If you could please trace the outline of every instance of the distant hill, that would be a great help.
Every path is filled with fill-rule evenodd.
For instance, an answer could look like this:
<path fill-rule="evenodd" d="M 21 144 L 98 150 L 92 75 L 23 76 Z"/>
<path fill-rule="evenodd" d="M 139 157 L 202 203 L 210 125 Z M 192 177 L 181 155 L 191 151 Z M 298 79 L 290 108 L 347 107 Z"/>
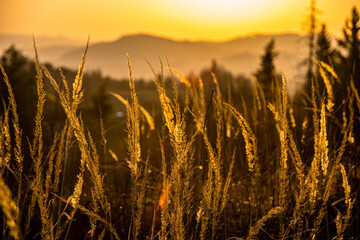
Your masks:
<path fill-rule="evenodd" d="M 126 52 L 130 55 L 133 71 L 136 78 L 152 79 L 153 75 L 147 61 L 157 70 L 159 69 L 159 58 L 165 63 L 169 60 L 170 65 L 175 68 L 186 74 L 192 72 L 199 73 L 200 70 L 210 66 L 212 60 L 215 59 L 219 65 L 236 74 L 243 74 L 249 77 L 254 73 L 259 66 L 260 62 L 260 56 L 263 54 L 265 45 L 273 38 L 276 40 L 276 49 L 279 53 L 279 56 L 275 63 L 278 70 L 288 72 L 293 79 L 300 71 L 300 63 L 305 59 L 307 52 L 307 44 L 306 37 L 295 34 L 257 35 L 236 38 L 228 41 L 220 42 L 196 41 L 178 41 L 150 35 L 140 34 L 121 37 L 115 41 L 91 43 L 89 48 L 86 65 L 86 70 L 100 70 L 106 75 L 117 78 L 123 78 L 128 76 L 128 69 L 126 61 Z M 57 65 L 61 65 L 72 68 L 77 68 L 87 39 L 81 42 L 62 37 L 56 38 L 42 38 L 36 38 L 38 48 L 41 60 L 51 62 Z M 5 49 L 5 43 L 11 40 L 24 51 L 26 55 L 33 57 L 32 40 L 30 36 L 6 36 L 0 34 L 0 50 Z"/>
<path fill-rule="evenodd" d="M 48 61 L 56 64 L 56 60 L 65 53 L 69 51 L 75 50 L 87 43 L 86 42 L 86 39 L 83 41 L 76 40 L 62 36 L 54 37 L 39 36 L 35 36 L 38 51 L 42 61 Z M 3 52 L 13 44 L 19 49 L 27 56 L 31 58 L 34 58 L 34 53 L 32 36 L 27 35 L 9 34 L 0 34 L 0 54 L 2 55 Z"/>

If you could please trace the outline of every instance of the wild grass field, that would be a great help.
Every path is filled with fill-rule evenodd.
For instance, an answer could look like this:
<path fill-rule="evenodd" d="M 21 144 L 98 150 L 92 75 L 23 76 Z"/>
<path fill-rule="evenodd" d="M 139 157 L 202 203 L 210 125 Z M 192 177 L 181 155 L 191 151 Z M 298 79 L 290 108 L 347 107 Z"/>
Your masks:
<path fill-rule="evenodd" d="M 47 67 L 40 65 L 35 47 L 37 100 L 32 139 L 22 134 L 16 97 L 5 69 L 1 65 L 1 70 L 8 93 L 8 99 L 3 99 L 4 111 L 1 115 L 0 155 L 1 159 L 1 179 L 2 239 L 227 239 L 233 237 L 253 239 L 355 239 L 358 233 L 358 208 L 356 200 L 358 193 L 357 132 L 354 128 L 359 122 L 360 97 L 352 81 L 348 87 L 348 95 L 343 99 L 334 101 L 333 86 L 338 77 L 331 67 L 323 62 L 318 61 L 317 66 L 326 88 L 325 94 L 319 96 L 312 80 L 309 106 L 298 110 L 287 94 L 287 78 L 275 76 L 270 96 L 257 84 L 254 89 L 252 102 L 233 103 L 230 89 L 221 90 L 217 77 L 213 72 L 210 92 L 205 91 L 206 86 L 200 77 L 189 79 L 173 68 L 167 67 L 171 75 L 171 87 L 166 87 L 163 75 L 155 73 L 154 78 L 158 99 L 157 112 L 162 118 L 157 118 L 141 105 L 128 56 L 130 97 L 125 98 L 115 92 L 108 92 L 126 108 L 126 140 L 118 139 L 113 143 L 107 143 L 108 132 L 99 114 L 100 135 L 95 143 L 94 134 L 88 130 L 79 108 L 84 93 L 83 82 L 87 46 L 75 78 L 71 85 L 61 72 L 62 79 L 54 79 Z M 44 108 L 48 101 L 44 81 L 49 81 L 56 93 L 66 118 L 61 128 L 55 133 L 50 145 L 44 145 Z M 110 147 L 125 141 L 125 151 L 117 155 Z"/>
<path fill-rule="evenodd" d="M 131 56 L 127 56 L 129 74 L 128 87 L 123 84 L 104 82 L 90 98 L 85 86 L 88 76 L 84 73 L 88 43 L 84 51 L 77 73 L 73 76 L 66 70 L 55 70 L 50 64 L 40 64 L 34 39 L 35 63 L 28 64 L 13 48 L 2 60 L 0 67 L 2 75 L 1 89 L 0 136 L 0 222 L 2 239 L 202 239 L 360 239 L 359 199 L 360 166 L 359 162 L 360 102 L 358 76 L 338 62 L 327 62 L 331 55 L 320 58 L 327 49 L 322 49 L 311 61 L 314 71 L 302 89 L 292 97 L 287 92 L 288 76 L 276 73 L 272 62 L 276 55 L 273 40 L 266 46 L 261 65 L 255 75 L 256 81 L 250 82 L 236 78 L 215 65 L 200 77 L 193 75 L 186 76 L 169 65 L 160 63 L 160 70 L 152 66 L 154 81 L 150 84 L 136 81 L 131 66 Z M 28 76 L 33 85 L 22 85 L 19 79 Z M 33 88 L 34 95 L 25 95 Z M 8 54 L 14 64 L 8 64 Z M 28 73 L 19 77 L 22 70 Z"/>

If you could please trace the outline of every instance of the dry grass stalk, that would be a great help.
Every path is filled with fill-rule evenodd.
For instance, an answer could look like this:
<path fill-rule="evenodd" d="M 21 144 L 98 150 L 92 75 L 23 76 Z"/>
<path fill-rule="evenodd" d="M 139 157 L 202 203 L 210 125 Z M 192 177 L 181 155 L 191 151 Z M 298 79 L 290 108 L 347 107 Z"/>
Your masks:
<path fill-rule="evenodd" d="M 235 108 L 228 104 L 226 102 L 225 105 L 228 108 L 235 118 L 240 126 L 241 130 L 245 143 L 245 147 L 249 172 L 255 177 L 254 179 L 254 183 L 256 183 L 256 177 L 257 179 L 260 175 L 260 168 L 257 150 L 257 140 L 255 135 L 253 131 L 245 119 Z"/>
<path fill-rule="evenodd" d="M 77 208 L 86 215 L 90 218 L 97 219 L 95 220 L 104 224 L 104 225 L 108 225 L 110 233 L 116 238 L 114 239 L 120 240 L 120 239 L 113 225 L 108 223 L 106 219 L 102 218 L 101 216 L 96 213 L 93 212 L 82 205 L 81 204 L 77 204 Z M 69 199 L 67 200 L 61 197 L 62 196 L 57 196 L 59 199 L 60 200 L 68 205 L 70 201 Z"/>
<path fill-rule="evenodd" d="M 216 91 L 216 101 L 218 105 L 216 106 L 218 107 L 220 112 L 223 113 L 223 104 L 222 106 L 223 99 L 219 84 L 219 83 L 215 74 L 212 71 L 211 75 L 214 83 L 215 83 Z"/>
<path fill-rule="evenodd" d="M 168 98 L 165 91 L 164 78 L 160 77 L 155 80 L 160 100 L 164 122 L 168 132 L 164 131 L 169 136 L 171 152 L 169 162 L 165 157 L 165 135 L 160 138 L 160 145 L 162 168 L 162 182 L 161 229 L 159 239 L 182 239 L 196 237 L 198 226 L 200 226 L 200 239 L 210 239 L 216 239 L 222 213 L 226 206 L 234 161 L 235 150 L 225 179 L 222 173 L 224 155 L 224 135 L 231 140 L 231 114 L 238 121 L 245 143 L 246 156 L 253 189 L 251 198 L 257 201 L 254 189 L 259 184 L 260 168 L 257 153 L 257 140 L 248 122 L 233 106 L 224 103 L 218 82 L 214 74 L 213 79 L 216 86 L 216 105 L 217 133 L 215 145 L 211 142 L 206 127 L 204 88 L 202 80 L 189 81 L 176 70 L 170 68 L 171 74 L 176 73 L 189 90 L 192 100 L 188 111 L 195 117 L 196 131 L 190 140 L 185 117 L 186 111 L 181 109 L 175 80 L 172 75 L 174 99 Z M 60 239 L 67 226 L 66 239 L 77 208 L 89 217 L 91 230 L 87 233 L 90 238 L 96 238 L 95 233 L 99 232 L 98 239 L 104 239 L 107 229 L 116 239 L 120 239 L 111 223 L 110 205 L 105 192 L 96 145 L 89 131 L 86 130 L 78 109 L 83 96 L 83 81 L 87 45 L 71 92 L 64 75 L 60 69 L 64 89 L 62 90 L 45 67 L 40 68 L 36 46 L 34 46 L 36 55 L 37 85 L 38 98 L 33 141 L 30 145 L 30 155 L 34 163 L 35 178 L 31 185 L 32 190 L 25 227 L 25 237 L 29 230 L 36 203 L 39 207 L 40 219 L 42 224 L 41 237 L 48 239 Z M 338 78 L 333 69 L 324 63 L 318 62 L 319 70 L 324 80 L 328 98 L 327 104 L 322 103 L 318 109 L 313 83 L 312 91 L 314 134 L 314 155 L 307 173 L 295 142 L 291 127 L 295 128 L 292 109 L 288 102 L 285 81 L 283 77 L 282 88 L 275 86 L 275 103 L 268 106 L 274 114 L 280 141 L 279 202 L 280 206 L 272 209 L 251 228 L 247 239 L 257 239 L 267 220 L 280 216 L 281 220 L 291 199 L 288 193 L 288 188 L 295 187 L 295 206 L 290 226 L 285 231 L 284 220 L 280 222 L 280 238 L 289 237 L 289 231 L 294 231 L 294 239 L 300 239 L 308 234 L 303 228 L 310 229 L 310 238 L 315 239 L 320 231 L 320 226 L 326 213 L 326 205 L 330 197 L 335 176 L 340 171 L 344 190 L 346 211 L 338 213 L 335 221 L 337 230 L 337 239 L 343 239 L 345 230 L 349 225 L 353 203 L 350 194 L 351 190 L 345 167 L 340 163 L 348 143 L 353 143 L 352 136 L 354 121 L 354 99 L 360 110 L 360 98 L 352 81 L 347 91 L 352 93 L 343 112 L 343 122 L 338 121 L 338 125 L 343 127 L 343 137 L 340 147 L 334 151 L 334 159 L 330 159 L 331 153 L 329 147 L 327 128 L 329 123 L 326 118 L 331 115 L 334 99 L 331 87 L 332 79 L 326 78 L 329 74 L 338 81 Z M 0 203 L 9 233 L 15 239 L 21 239 L 19 203 L 22 192 L 22 174 L 21 132 L 14 95 L 4 69 L 0 65 L 9 94 L 9 103 L 0 119 L 0 174 L 10 169 L 11 152 L 9 123 L 11 118 L 14 130 L 15 146 L 13 147 L 16 164 L 15 176 L 18 181 L 17 201 L 12 200 L 11 193 L 2 176 L 0 178 L 0 193 L 3 197 Z M 148 159 L 142 167 L 140 119 L 141 112 L 153 131 L 154 121 L 151 116 L 139 103 L 135 89 L 135 84 L 129 57 L 128 58 L 131 103 L 113 92 L 115 97 L 127 106 L 128 114 L 128 146 L 129 156 L 126 161 L 131 171 L 132 181 L 132 191 L 133 239 L 140 238 L 141 222 L 145 199 L 145 190 Z M 48 155 L 44 157 L 42 121 L 44 105 L 46 96 L 43 85 L 43 70 L 57 92 L 67 117 L 67 121 L 61 133 L 57 133 Z M 191 183 L 193 171 L 193 142 L 198 132 L 202 133 L 209 161 L 207 176 L 202 189 L 203 195 L 195 218 L 198 224 L 194 233 L 189 232 L 189 225 L 194 217 L 193 187 Z M 58 207 L 58 216 L 55 215 L 55 196 L 59 191 L 61 168 L 65 165 L 73 134 L 76 138 L 81 154 L 80 167 L 73 193 L 66 201 L 59 197 L 66 205 L 62 213 L 61 203 Z M 91 182 L 91 209 L 86 208 L 79 203 L 83 191 L 85 170 L 88 170 Z M 254 111 L 255 121 L 261 120 L 257 114 L 264 116 L 266 103 L 263 90 L 256 86 L 254 98 L 258 111 Z M 288 173 L 288 157 L 293 160 L 298 184 L 290 183 Z M 106 153 L 105 131 L 101 123 L 102 139 Z M 314 218 L 313 227 L 308 220 L 304 225 L 305 216 Z M 73 208 L 70 214 L 64 213 L 69 204 Z M 64 222 L 61 218 L 62 214 L 68 218 Z"/>
<path fill-rule="evenodd" d="M 332 191 L 332 186 L 334 181 L 334 177 L 336 172 L 340 165 L 339 165 L 343 155 L 345 151 L 345 147 L 348 140 L 347 134 L 349 130 L 347 130 L 345 135 L 344 135 L 343 139 L 339 148 L 339 151 L 335 159 L 333 162 L 332 166 L 328 172 L 328 175 L 326 179 L 324 190 L 324 192 L 321 199 L 322 203 L 319 211 L 318 212 L 314 222 L 314 227 L 311 236 L 312 234 L 312 239 L 315 239 L 320 227 L 320 225 L 326 213 L 326 204 L 328 201 Z"/>
<path fill-rule="evenodd" d="M 277 99 L 278 104 L 276 105 L 269 104 L 269 108 L 273 113 L 275 117 L 276 123 L 277 121 L 276 127 L 279 134 L 280 142 L 280 159 L 279 192 L 279 204 L 281 208 L 286 209 L 287 205 L 288 189 L 289 184 L 288 163 L 288 150 L 289 152 L 288 135 L 289 125 L 287 117 L 288 107 L 288 100 L 285 77 L 283 75 L 282 80 L 282 86 L 280 95 Z M 285 230 L 283 222 L 283 217 L 281 217 L 280 220 L 281 221 L 280 226 L 280 236 L 282 240 L 285 236 Z"/>
<path fill-rule="evenodd" d="M 289 109 L 290 123 L 291 121 L 291 126 L 294 130 L 296 127 L 296 123 L 294 115 L 294 111 L 293 106 L 289 104 L 288 111 Z"/>
<path fill-rule="evenodd" d="M 203 191 L 203 197 L 197 215 L 197 219 L 198 223 L 201 222 L 200 239 L 206 239 L 207 236 L 208 222 L 211 221 L 211 239 L 216 239 L 216 235 L 219 225 L 221 215 L 226 205 L 228 198 L 228 191 L 231 180 L 231 176 L 234 158 L 232 160 L 226 180 L 223 178 L 222 173 L 223 158 L 222 154 L 223 140 L 223 123 L 222 116 L 218 107 L 217 108 L 217 126 L 216 149 L 213 148 L 207 135 L 206 131 L 202 132 L 209 159 L 209 167 L 207 177 L 204 184 Z"/>
<path fill-rule="evenodd" d="M 261 170 L 260 163 L 258 158 L 257 145 L 257 140 L 255 135 L 248 123 L 242 115 L 233 107 L 225 102 L 225 105 L 229 111 L 235 118 L 240 126 L 242 135 L 244 139 L 245 144 L 245 148 L 248 166 L 248 169 L 250 173 L 251 184 L 250 197 L 251 202 L 250 209 L 250 225 L 252 225 L 252 220 L 253 206 L 258 206 L 258 200 L 256 194 L 258 187 L 259 180 L 260 176 L 260 168 Z"/>
<path fill-rule="evenodd" d="M 350 83 L 350 87 L 354 94 L 354 95 L 359 112 L 360 110 L 360 97 L 357 89 L 356 88 L 353 80 L 351 80 Z"/>
<path fill-rule="evenodd" d="M 96 221 L 103 223 L 103 224 L 108 226 L 109 228 L 110 233 L 116 238 L 114 239 L 120 240 L 120 238 L 117 233 L 115 227 L 110 224 L 109 224 L 107 220 L 103 219 L 102 217 L 95 213 L 87 209 L 83 206 L 79 204 L 78 207 L 80 211 L 84 213 L 91 219 L 96 219 Z"/>
<path fill-rule="evenodd" d="M 284 209 L 287 207 L 287 201 L 288 197 L 287 195 L 289 183 L 288 168 L 288 155 L 290 155 L 296 171 L 296 177 L 298 180 L 295 209 L 293 215 L 293 221 L 290 228 L 298 227 L 302 227 L 303 215 L 302 209 L 306 201 L 305 177 L 305 168 L 299 152 L 296 145 L 293 133 L 289 125 L 288 114 L 292 117 L 291 111 L 292 109 L 288 102 L 287 98 L 286 81 L 284 77 L 282 79 L 282 86 L 280 94 L 277 98 L 277 107 L 269 103 L 269 108 L 272 112 L 276 121 L 276 127 L 279 134 L 280 142 L 280 174 L 279 179 L 280 185 L 279 189 L 280 194 L 279 201 L 280 206 Z M 287 235 L 289 228 L 285 231 L 284 227 L 281 222 L 281 230 L 280 234 L 283 239 Z"/>
<path fill-rule="evenodd" d="M 74 192 L 70 202 L 74 209 L 71 214 L 71 220 L 74 215 L 81 196 L 84 179 L 83 180 L 84 175 L 85 165 L 90 174 L 90 178 L 93 183 L 94 194 L 92 199 L 94 208 L 97 212 L 97 201 L 108 219 L 110 212 L 110 206 L 106 196 L 103 184 L 103 178 L 100 172 L 100 165 L 96 148 L 90 133 L 86 133 L 81 116 L 78 116 L 77 111 L 78 106 L 81 101 L 83 95 L 82 84 L 84 73 L 84 65 L 89 42 L 88 41 L 73 86 L 72 96 L 70 96 L 70 92 L 67 86 L 65 87 L 65 91 L 61 90 L 55 80 L 47 69 L 43 67 L 45 74 L 49 79 L 60 98 L 60 102 L 67 116 L 71 127 L 74 131 L 75 137 L 76 137 L 81 154 L 80 165 L 80 171 L 77 177 L 77 181 L 75 185 Z M 95 227 L 96 220 L 90 219 L 92 223 L 92 231 Z M 63 76 L 63 82 L 67 82 L 66 81 Z M 68 230 L 69 232 L 70 224 Z"/>
<path fill-rule="evenodd" d="M 190 182 L 191 172 L 193 171 L 192 164 L 193 164 L 190 150 L 196 135 L 196 133 L 189 142 L 187 139 L 185 116 L 181 110 L 178 100 L 178 95 L 175 81 L 172 74 L 174 99 L 173 104 L 171 101 L 166 95 L 164 84 L 164 79 L 161 77 L 157 77 L 155 81 L 161 105 L 164 121 L 169 133 L 171 148 L 173 153 L 172 164 L 172 170 L 168 178 L 170 183 L 171 189 L 168 194 L 168 200 L 171 201 L 171 207 L 175 210 L 170 216 L 170 233 L 172 238 L 177 239 L 184 239 L 187 233 L 186 227 L 190 218 L 192 203 L 192 187 Z"/>
<path fill-rule="evenodd" d="M 334 96 L 332 88 L 332 85 L 325 71 L 326 70 L 334 77 L 337 79 L 338 78 L 337 76 L 330 66 L 329 66 L 325 63 L 320 61 L 316 61 L 316 62 L 318 66 L 319 72 L 324 82 L 327 93 L 327 104 L 326 106 L 329 112 L 331 112 L 332 111 L 335 104 L 334 103 Z"/>
<path fill-rule="evenodd" d="M 322 61 L 316 60 L 317 63 L 319 67 L 321 67 L 331 74 L 333 78 L 334 76 L 335 80 L 339 81 L 339 77 L 338 76 L 332 67 L 326 63 Z"/>
<path fill-rule="evenodd" d="M 144 116 L 150 128 L 150 130 L 155 130 L 155 125 L 154 120 L 148 111 L 143 107 L 139 104 L 139 108 L 141 112 Z M 127 100 L 120 95 L 116 93 L 112 92 L 108 92 L 112 95 L 122 103 L 126 106 L 129 104 Z"/>
<path fill-rule="evenodd" d="M 70 132 L 69 126 L 67 121 L 61 132 L 55 161 L 54 172 L 54 177 L 53 190 L 56 194 L 57 193 L 59 189 L 60 179 L 60 175 L 62 171 L 61 167 L 62 168 L 64 164 L 66 156 L 66 145 L 68 144 L 69 130 Z"/>
<path fill-rule="evenodd" d="M 279 215 L 283 214 L 284 210 L 284 209 L 278 206 L 278 207 L 273 208 L 265 215 L 260 219 L 259 219 L 255 225 L 250 228 L 249 233 L 246 239 L 249 240 L 255 240 L 259 239 L 258 236 L 259 232 L 263 229 L 263 227 L 267 221 L 278 216 Z"/>
<path fill-rule="evenodd" d="M 171 183 L 169 177 L 167 173 L 167 167 L 165 155 L 164 144 L 164 140 L 163 138 L 159 136 L 160 142 L 161 159 L 162 169 L 162 186 L 163 202 L 159 204 L 161 208 L 161 229 L 159 239 L 162 240 L 166 240 L 168 236 L 168 227 L 170 220 L 170 211 L 169 207 L 170 201 L 170 195 Z"/>
<path fill-rule="evenodd" d="M 347 228 L 348 227 L 351 216 L 351 212 L 353 207 L 354 202 L 351 198 L 350 196 L 351 194 L 351 190 L 350 186 L 348 182 L 347 176 L 345 168 L 341 163 L 340 166 L 340 172 L 342 176 L 342 185 L 344 189 L 345 197 L 345 203 L 347 207 L 346 214 L 341 214 L 338 210 L 338 214 L 335 221 L 336 225 L 337 233 L 337 237 L 336 239 L 342 240 L 344 237 L 344 233 Z"/>
<path fill-rule="evenodd" d="M 73 194 L 70 198 L 70 203 L 73 208 L 73 210 L 70 215 L 70 218 L 68 222 L 72 220 L 76 212 L 77 206 L 79 203 L 82 192 L 83 183 L 84 181 L 85 161 L 90 159 L 90 155 L 88 151 L 88 146 L 84 131 L 82 122 L 76 113 L 78 105 L 80 102 L 79 96 L 75 92 L 73 95 L 77 101 L 73 102 L 71 97 L 67 86 L 63 92 L 60 88 L 56 81 L 51 75 L 48 69 L 47 69 L 43 65 L 43 69 L 46 76 L 49 79 L 55 90 L 58 93 L 62 107 L 63 107 L 69 121 L 71 128 L 74 129 L 74 133 L 78 141 L 81 153 L 80 164 L 80 169 L 74 189 Z M 80 65 L 78 73 L 78 77 L 82 75 L 81 70 L 82 72 L 84 68 L 85 58 L 83 57 L 82 63 Z M 68 234 L 71 224 L 69 223 L 67 233 Z M 77 81 L 82 81 L 82 79 L 77 78 Z M 85 56 L 87 50 L 87 46 L 84 54 Z M 67 81 L 63 77 L 63 81 Z M 79 85 L 80 83 L 76 84 Z"/>
<path fill-rule="evenodd" d="M 315 94 L 315 89 L 313 81 L 312 82 L 312 93 L 313 115 L 314 137 L 314 155 L 309 172 L 308 176 L 309 180 L 307 181 L 309 184 L 309 190 L 310 194 L 309 198 L 310 206 L 310 211 L 313 215 L 317 196 L 319 194 L 318 179 L 319 167 L 321 159 L 320 158 L 320 152 L 319 150 L 321 146 L 319 146 L 319 138 L 320 132 L 319 128 L 318 111 Z"/>
<path fill-rule="evenodd" d="M 30 147 L 30 154 L 34 164 L 35 178 L 32 186 L 33 194 L 28 214 L 28 224 L 30 224 L 33 209 L 34 199 L 35 197 L 39 206 L 42 225 L 41 236 L 44 238 L 54 239 L 53 231 L 53 220 L 51 216 L 51 202 L 49 198 L 49 194 L 51 182 L 51 177 L 53 169 L 53 160 L 55 156 L 54 147 L 50 152 L 48 156 L 48 169 L 46 174 L 43 174 L 43 132 L 42 127 L 43 111 L 45 102 L 46 94 L 44 90 L 43 75 L 41 67 L 40 69 L 39 59 L 35 42 L 33 39 L 35 54 L 35 61 L 37 74 L 36 79 L 38 100 L 37 105 L 37 111 L 35 117 L 34 139 Z"/>
<path fill-rule="evenodd" d="M 4 215 L 6 219 L 6 225 L 9 229 L 10 235 L 16 240 L 22 239 L 22 236 L 19 224 L 18 224 L 20 217 L 20 211 L 18 206 L 11 196 L 11 192 L 1 176 L 0 177 L 0 206 Z"/>
<path fill-rule="evenodd" d="M 327 176 L 327 172 L 329 163 L 329 159 L 328 154 L 329 156 L 328 144 L 326 124 L 326 116 L 325 105 L 323 105 L 321 109 L 320 122 L 320 128 L 319 137 L 315 139 L 319 141 L 320 152 L 321 168 L 324 176 Z"/>
<path fill-rule="evenodd" d="M 22 188 L 23 166 L 23 161 L 24 159 L 22 151 L 22 131 L 19 124 L 19 117 L 17 111 L 17 106 L 13 90 L 7 75 L 2 65 L 0 65 L 0 69 L 3 75 L 3 79 L 7 87 L 8 92 L 9 96 L 9 103 L 10 109 L 12 113 L 12 125 L 14 129 L 15 141 L 15 147 L 13 147 L 15 162 L 16 160 L 17 166 L 16 172 L 18 183 L 18 188 L 16 201 L 18 205 L 19 204 L 21 199 L 22 193 Z"/>
<path fill-rule="evenodd" d="M 260 112 L 265 110 L 266 108 L 266 101 L 265 94 L 263 89 L 260 85 L 260 83 L 256 81 L 256 87 L 254 88 L 256 101 L 257 110 Z"/>
<path fill-rule="evenodd" d="M 168 67 L 171 73 L 175 73 L 179 78 L 180 82 L 184 83 L 188 90 L 190 94 L 191 104 L 190 108 L 193 112 L 198 120 L 197 123 L 199 126 L 196 127 L 199 128 L 204 126 L 206 110 L 205 96 L 204 92 L 204 88 L 202 79 L 200 78 L 201 77 L 192 79 L 192 81 L 188 80 L 184 75 L 174 68 Z"/>
<path fill-rule="evenodd" d="M 217 78 L 215 74 L 213 73 L 211 73 L 214 84 L 215 82 L 216 92 L 216 97 L 217 107 L 218 107 L 221 114 L 223 115 L 225 124 L 225 135 L 227 138 L 231 138 L 232 116 L 231 118 L 232 113 L 224 106 L 224 100 L 221 91 L 219 83 Z M 229 98 L 228 101 L 231 105 L 231 95 L 230 86 L 228 89 L 228 94 Z M 246 107 L 243 108 L 246 109 Z"/>
<path fill-rule="evenodd" d="M 132 214 L 133 222 L 132 231 L 133 239 L 138 239 L 141 227 L 141 222 L 142 214 L 144 206 L 145 192 L 145 187 L 147 167 L 147 159 L 145 169 L 139 165 L 142 160 L 141 154 L 140 137 L 140 126 L 139 113 L 140 107 L 135 89 L 135 85 L 134 78 L 132 74 L 130 59 L 128 55 L 127 56 L 128 65 L 129 71 L 129 85 L 131 93 L 131 104 L 127 103 L 123 101 L 127 108 L 128 147 L 129 157 L 127 160 L 128 165 L 131 171 L 132 188 L 131 192 L 132 204 Z M 118 96 L 114 95 L 116 97 L 121 101 L 121 98 L 118 98 Z"/>
<path fill-rule="evenodd" d="M 168 69 L 172 72 L 174 73 L 179 77 L 180 81 L 180 82 L 184 83 L 189 90 L 190 90 L 192 86 L 191 83 L 181 72 L 176 69 L 169 66 L 166 68 Z"/>
<path fill-rule="evenodd" d="M 11 154 L 11 138 L 10 134 L 9 115 L 9 108 L 7 108 L 4 102 L 4 112 L 0 119 L 0 126 L 1 130 L 0 135 L 0 176 L 2 176 L 3 175 L 6 168 L 10 169 L 9 162 L 10 164 Z"/>
<path fill-rule="evenodd" d="M 332 186 L 334 182 L 335 174 L 340 167 L 341 169 L 340 162 L 341 160 L 346 148 L 345 148 L 349 138 L 349 135 L 352 131 L 354 118 L 353 114 L 354 114 L 353 108 L 351 103 L 352 99 L 350 102 L 351 105 L 349 106 L 350 110 L 349 122 L 344 130 L 343 129 L 344 135 L 340 146 L 338 149 L 337 154 L 332 162 L 331 166 L 328 167 L 327 174 L 325 180 L 323 184 L 323 193 L 321 199 L 322 203 L 320 208 L 315 218 L 313 230 L 311 234 L 311 238 L 315 239 L 320 227 L 320 225 L 326 213 L 326 204 L 328 201 L 332 191 Z M 320 138 L 320 134 L 319 127 L 315 124 L 315 120 L 318 122 L 315 109 L 314 111 L 314 126 L 317 133 L 318 142 L 322 141 L 321 146 L 318 144 L 314 144 L 315 149 L 315 153 L 313 162 L 317 161 L 316 162 L 318 166 L 320 160 L 316 159 L 320 157 L 322 152 L 328 153 L 327 145 L 324 141 L 324 137 Z M 316 172 L 318 173 L 320 169 L 314 171 L 315 166 L 312 165 L 310 171 L 312 171 L 312 178 L 316 177 Z M 322 109 L 322 117 L 325 118 L 325 108 L 323 104 Z M 344 188 L 346 188 L 346 180 L 343 179 Z M 326 123 L 323 127 L 326 132 Z M 313 95 L 313 103 L 315 101 Z M 321 124 L 321 118 L 320 120 L 320 126 Z M 319 166 L 316 167 L 319 168 Z M 349 204 L 348 207 L 349 210 Z"/>
<path fill-rule="evenodd" d="M 282 106 L 280 112 L 281 116 L 281 123 L 279 127 L 278 128 L 280 140 L 281 155 L 280 158 L 280 199 L 279 204 L 280 202 L 280 207 L 285 208 L 286 208 L 286 200 L 288 188 L 288 183 L 289 179 L 288 172 L 288 151 L 287 128 L 288 124 L 287 117 L 287 111 L 288 107 L 287 96 L 286 85 L 284 77 L 283 76 L 282 89 Z"/>
<path fill-rule="evenodd" d="M 63 197 L 63 190 L 65 179 L 65 172 L 69 151 L 72 146 L 71 145 L 72 134 L 73 134 L 71 127 L 69 125 L 68 121 L 66 121 L 60 136 L 60 140 L 58 146 L 57 153 L 55 161 L 55 171 L 54 176 L 53 191 Z M 59 239 L 65 229 L 65 226 L 70 222 L 68 218 L 64 224 L 57 224 L 55 234 L 55 239 Z M 57 223 L 60 223 L 63 214 L 61 213 L 62 209 L 62 202 L 59 198 L 57 216 Z M 61 185 L 59 190 L 60 180 L 61 180 Z M 63 174 L 61 179 L 60 178 L 61 173 Z"/>

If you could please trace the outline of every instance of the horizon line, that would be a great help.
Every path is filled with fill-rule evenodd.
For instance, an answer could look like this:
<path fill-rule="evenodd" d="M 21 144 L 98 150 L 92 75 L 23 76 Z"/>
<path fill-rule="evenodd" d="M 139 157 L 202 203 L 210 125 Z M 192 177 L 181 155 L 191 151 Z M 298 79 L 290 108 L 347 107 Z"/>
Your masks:
<path fill-rule="evenodd" d="M 262 35 L 266 36 L 267 35 L 276 35 L 293 34 L 301 36 L 307 35 L 307 33 L 288 30 L 290 31 L 276 32 L 266 32 L 256 31 L 248 33 L 242 34 L 235 34 L 231 36 L 220 39 L 209 38 L 201 37 L 196 38 L 192 37 L 176 37 L 160 33 L 145 31 L 137 31 L 121 34 L 116 37 L 102 38 L 94 38 L 93 43 L 107 42 L 111 42 L 116 41 L 124 37 L 140 35 L 144 35 L 161 38 L 167 39 L 179 42 L 215 42 L 213 43 L 220 42 L 218 43 L 231 41 L 236 39 Z M 91 40 L 91 34 L 89 34 L 83 38 L 81 37 L 75 37 L 64 34 L 49 35 L 43 34 L 38 34 L 18 33 L 0 32 L 1 35 L 9 35 L 31 37 L 33 34 L 35 38 L 66 38 L 69 40 L 78 41 L 82 41 L 86 39 L 90 36 L 90 42 Z"/>

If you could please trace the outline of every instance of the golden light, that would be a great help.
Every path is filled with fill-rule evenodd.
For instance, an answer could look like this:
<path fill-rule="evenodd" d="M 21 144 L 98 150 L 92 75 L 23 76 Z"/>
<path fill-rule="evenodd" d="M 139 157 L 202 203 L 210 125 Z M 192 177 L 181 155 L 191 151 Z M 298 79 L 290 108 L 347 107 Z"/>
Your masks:
<path fill-rule="evenodd" d="M 64 35 L 84 39 L 90 34 L 93 40 L 113 39 L 123 35 L 142 32 L 182 39 L 202 39 L 223 40 L 231 37 L 253 33 L 271 33 L 292 32 L 305 33 L 302 25 L 308 10 L 310 0 L 164 0 L 105 0 L 100 2 L 96 0 L 55 0 L 51 1 L 39 0 L 0 0 L 0 33 L 47 35 Z M 318 20 L 327 24 L 330 32 L 339 35 L 344 24 L 345 18 L 349 16 L 353 4 L 360 8 L 360 2 L 356 0 L 348 0 L 339 5 L 338 0 L 317 0 L 317 6 L 322 12 Z"/>
<path fill-rule="evenodd" d="M 197 16 L 198 19 L 203 19 L 209 21 L 224 21 L 238 19 L 251 16 L 255 18 L 261 17 L 268 12 L 267 10 L 271 5 L 276 6 L 277 0 L 274 1 L 262 0 L 201 0 L 183 0 L 181 4 L 183 8 L 183 12 L 186 12 L 194 17 Z"/>
<path fill-rule="evenodd" d="M 193 1 L 190 1 L 189 5 L 190 3 L 194 8 L 208 14 L 212 13 L 224 15 L 231 13 L 236 12 L 236 10 L 240 8 L 242 4 L 242 1 L 234 0 L 197 0 Z M 246 2 L 250 3 L 253 1 L 247 1 Z"/>

